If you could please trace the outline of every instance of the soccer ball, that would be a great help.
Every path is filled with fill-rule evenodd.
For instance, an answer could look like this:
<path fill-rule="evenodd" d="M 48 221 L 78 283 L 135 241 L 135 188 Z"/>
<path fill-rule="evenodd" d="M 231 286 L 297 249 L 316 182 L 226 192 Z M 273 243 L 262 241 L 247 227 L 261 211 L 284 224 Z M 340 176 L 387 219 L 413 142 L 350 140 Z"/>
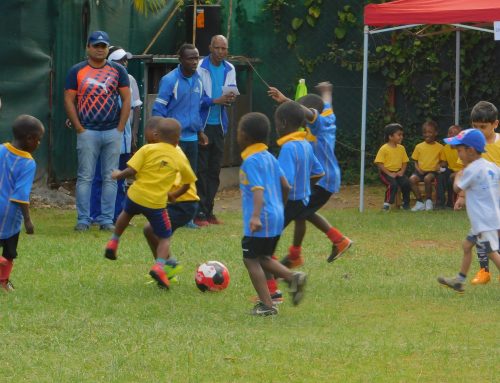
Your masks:
<path fill-rule="evenodd" d="M 195 280 L 196 285 L 202 292 L 209 291 L 220 291 L 225 289 L 228 287 L 230 280 L 229 272 L 225 265 L 220 262 L 216 261 L 209 261 L 200 265 L 199 265 L 196 271 Z"/>

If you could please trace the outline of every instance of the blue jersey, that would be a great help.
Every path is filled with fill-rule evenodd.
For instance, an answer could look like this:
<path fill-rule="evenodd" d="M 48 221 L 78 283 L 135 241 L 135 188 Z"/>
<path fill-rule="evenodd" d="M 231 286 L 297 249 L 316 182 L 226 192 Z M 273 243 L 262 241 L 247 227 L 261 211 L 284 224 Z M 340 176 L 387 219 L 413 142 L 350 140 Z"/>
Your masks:
<path fill-rule="evenodd" d="M 0 145 L 0 239 L 6 239 L 20 232 L 22 220 L 22 212 L 19 204 L 29 204 L 29 198 L 36 169 L 36 165 L 31 155 L 27 152 L 17 149 L 7 142 L 6 144 Z"/>
<path fill-rule="evenodd" d="M 84 128 L 94 130 L 108 130 L 115 129 L 118 125 L 120 118 L 121 107 L 119 89 L 126 88 L 130 86 L 129 78 L 126 69 L 121 65 L 111 61 L 107 61 L 103 67 L 97 69 L 91 66 L 85 61 L 73 66 L 68 73 L 66 79 L 65 90 L 77 93 L 77 105 L 78 117 Z"/>
<path fill-rule="evenodd" d="M 307 206 L 311 192 L 310 179 L 323 176 L 324 172 L 323 168 L 314 154 L 311 146 L 305 139 L 307 132 L 295 132 L 280 138 L 277 143 L 282 147 L 278 158 L 279 164 L 283 171 L 288 182 L 292 186 L 289 195 L 289 200 L 301 200 Z"/>
<path fill-rule="evenodd" d="M 180 65 L 162 78 L 159 85 L 159 93 L 153 105 L 152 115 L 177 119 L 181 126 L 181 141 L 196 141 L 198 132 L 203 130 L 203 126 L 200 114 L 201 99 L 203 92 L 203 85 L 197 72 L 190 77 L 184 77 Z"/>
<path fill-rule="evenodd" d="M 254 237 L 273 237 L 281 235 L 284 223 L 284 210 L 280 177 L 284 175 L 275 157 L 268 152 L 266 145 L 259 143 L 247 147 L 242 153 L 243 162 L 240 168 L 240 188 L 242 196 L 242 207 L 243 213 L 244 235 Z M 260 215 L 260 219 L 262 223 L 262 229 L 258 232 L 251 232 L 249 223 L 253 212 L 253 190 L 262 189 L 264 194 L 263 198 L 264 202 Z"/>
<path fill-rule="evenodd" d="M 337 159 L 335 155 L 336 129 L 335 121 L 336 117 L 329 103 L 325 103 L 323 111 L 320 115 L 317 115 L 314 121 L 307 124 L 312 136 L 308 135 L 307 139 L 311 143 L 315 155 L 323 167 L 325 174 L 319 181 L 317 185 L 332 193 L 339 192 L 341 181 L 341 174 Z"/>

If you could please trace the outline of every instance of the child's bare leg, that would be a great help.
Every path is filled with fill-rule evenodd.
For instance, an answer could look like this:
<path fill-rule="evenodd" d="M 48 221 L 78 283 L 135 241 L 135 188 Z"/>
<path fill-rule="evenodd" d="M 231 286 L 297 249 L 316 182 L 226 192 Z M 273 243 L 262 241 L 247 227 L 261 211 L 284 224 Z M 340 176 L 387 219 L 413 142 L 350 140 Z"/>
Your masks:
<path fill-rule="evenodd" d="M 146 223 L 143 229 L 143 233 L 147 241 L 152 253 L 154 258 L 156 259 L 156 253 L 158 246 L 158 237 L 155 235 L 152 227 L 150 223 Z"/>
<path fill-rule="evenodd" d="M 121 236 L 129 224 L 129 223 L 133 216 L 124 211 L 122 211 L 117 219 L 115 226 L 114 234 L 118 236 Z"/>
<path fill-rule="evenodd" d="M 294 225 L 295 223 L 294 229 L 293 246 L 297 247 L 301 246 L 302 243 L 305 236 L 306 230 L 306 221 L 304 220 L 295 220 Z"/>
<path fill-rule="evenodd" d="M 285 266 L 276 260 L 275 260 L 270 257 L 264 257 L 259 260 L 260 264 L 266 273 L 270 273 L 276 277 L 282 278 L 288 282 L 292 281 L 293 272 Z"/>
<path fill-rule="evenodd" d="M 307 219 L 307 220 L 312 223 L 315 227 L 324 233 L 327 233 L 332 227 L 328 221 L 324 217 L 317 213 L 316 213 Z"/>
<path fill-rule="evenodd" d="M 260 300 L 264 305 L 268 307 L 272 307 L 273 303 L 267 286 L 266 277 L 263 269 L 258 259 L 244 258 L 244 263 L 246 267 L 253 285 L 258 295 Z"/>
<path fill-rule="evenodd" d="M 426 199 L 432 199 L 432 189 L 435 176 L 433 173 L 429 173 L 424 177 L 425 191 L 426 195 Z"/>
<path fill-rule="evenodd" d="M 467 240 L 465 240 L 462 245 L 464 253 L 461 266 L 460 273 L 464 276 L 466 276 L 469 270 L 471 264 L 472 258 L 472 249 L 474 245 L 473 243 Z"/>
<path fill-rule="evenodd" d="M 494 252 L 488 253 L 488 256 L 493 262 L 496 266 L 499 272 L 500 270 L 500 254 L 496 251 Z"/>
<path fill-rule="evenodd" d="M 418 184 L 420 181 L 418 177 L 414 175 L 413 175 L 409 178 L 411 189 L 414 194 L 417 201 L 421 201 L 422 197 L 419 189 Z"/>
<path fill-rule="evenodd" d="M 158 238 L 158 245 L 156 251 L 156 259 L 162 259 L 166 261 L 169 258 L 170 254 L 170 238 Z"/>

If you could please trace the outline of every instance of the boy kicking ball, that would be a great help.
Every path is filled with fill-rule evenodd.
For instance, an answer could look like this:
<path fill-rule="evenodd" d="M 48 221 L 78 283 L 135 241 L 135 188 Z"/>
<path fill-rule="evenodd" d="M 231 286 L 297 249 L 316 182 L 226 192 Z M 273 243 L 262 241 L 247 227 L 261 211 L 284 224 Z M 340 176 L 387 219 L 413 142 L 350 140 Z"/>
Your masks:
<path fill-rule="evenodd" d="M 158 239 L 156 246 L 156 262 L 150 270 L 150 275 L 158 284 L 162 288 L 169 288 L 170 284 L 165 269 L 170 253 L 170 238 L 172 234 L 171 224 L 166 207 L 168 194 L 174 183 L 178 173 L 180 173 L 182 186 L 176 197 L 188 190 L 189 184 L 195 182 L 196 178 L 185 156 L 179 153 L 176 147 L 179 141 L 181 128 L 178 121 L 172 118 L 152 117 L 147 122 L 145 133 L 148 144 L 139 149 L 127 163 L 127 169 L 113 171 L 112 175 L 113 179 L 122 179 L 135 176 L 136 180 L 128 190 L 123 209 L 117 220 L 114 232 L 105 249 L 105 258 L 116 261 L 118 247 L 120 238 L 134 215 L 142 214 L 146 217 Z"/>
<path fill-rule="evenodd" d="M 459 158 L 466 168 L 455 176 L 454 191 L 459 194 L 462 190 L 466 192 L 467 213 L 471 224 L 471 229 L 463 244 L 464 254 L 460 271 L 457 276 L 452 278 L 438 277 L 439 283 L 458 292 L 463 293 L 467 273 L 470 267 L 472 258 L 472 249 L 474 245 L 484 250 L 500 271 L 500 261 L 498 231 L 500 227 L 500 209 L 499 205 L 500 195 L 500 168 L 481 157 L 481 153 L 485 152 L 485 137 L 478 129 L 468 129 L 460 132 L 457 136 L 445 139 L 444 142 L 457 148 Z"/>

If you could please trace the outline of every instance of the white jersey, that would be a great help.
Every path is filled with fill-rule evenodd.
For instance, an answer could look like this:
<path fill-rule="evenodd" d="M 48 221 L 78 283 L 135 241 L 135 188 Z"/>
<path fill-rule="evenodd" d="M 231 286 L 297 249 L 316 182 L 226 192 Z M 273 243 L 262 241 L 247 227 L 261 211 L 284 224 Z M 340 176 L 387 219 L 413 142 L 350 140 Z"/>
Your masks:
<path fill-rule="evenodd" d="M 500 168 L 494 164 L 482 158 L 480 158 L 469 164 L 464 170 L 463 175 L 457 183 L 458 187 L 466 192 L 466 199 L 467 213 L 472 227 L 471 232 L 476 235 L 483 232 L 500 229 L 500 208 L 499 204 L 500 198 Z"/>

